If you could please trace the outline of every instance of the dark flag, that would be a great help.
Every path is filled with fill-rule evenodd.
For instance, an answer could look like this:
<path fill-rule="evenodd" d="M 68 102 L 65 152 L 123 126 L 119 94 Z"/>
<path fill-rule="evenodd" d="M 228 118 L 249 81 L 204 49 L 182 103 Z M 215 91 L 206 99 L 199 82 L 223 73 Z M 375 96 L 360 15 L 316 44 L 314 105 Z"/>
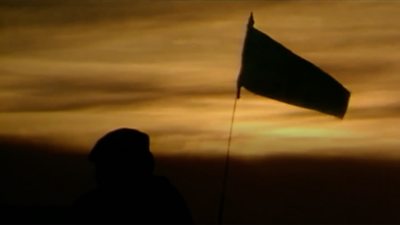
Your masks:
<path fill-rule="evenodd" d="M 294 105 L 315 110 L 341 118 L 343 118 L 346 112 L 350 95 L 350 92 L 337 81 L 328 74 L 313 64 L 297 55 L 267 35 L 258 30 L 253 27 L 254 23 L 252 14 L 249 20 L 242 56 L 242 65 L 237 84 L 237 98 L 240 98 L 240 88 L 244 87 L 248 90 L 256 94 Z"/>

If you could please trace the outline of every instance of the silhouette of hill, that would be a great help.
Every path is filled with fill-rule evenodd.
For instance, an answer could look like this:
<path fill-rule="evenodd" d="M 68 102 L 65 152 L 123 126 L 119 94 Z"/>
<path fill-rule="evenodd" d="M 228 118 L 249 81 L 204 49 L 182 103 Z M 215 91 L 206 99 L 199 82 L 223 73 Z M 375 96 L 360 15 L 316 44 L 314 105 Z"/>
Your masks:
<path fill-rule="evenodd" d="M 228 184 L 228 190 L 224 223 L 231 223 L 400 223 L 400 215 L 397 210 L 400 206 L 400 162 L 395 160 L 328 157 L 317 157 L 294 155 L 277 155 L 254 159 L 232 158 Z M 84 154 L 68 154 L 63 151 L 52 151 L 56 146 L 13 137 L 0 137 L 0 197 L 2 208 L 19 207 L 24 209 L 19 216 L 39 211 L 50 222 L 57 221 L 57 215 L 68 218 L 68 214 L 62 214 L 63 207 L 67 207 L 79 196 L 94 186 L 92 169 Z M 223 158 L 213 157 L 178 156 L 156 156 L 156 172 L 169 178 L 179 189 L 189 205 L 196 223 L 215 223 L 217 213 L 223 167 Z M 1 210 L 3 215 L 7 215 L 7 210 Z M 24 219 L 29 222 L 29 216 Z"/>

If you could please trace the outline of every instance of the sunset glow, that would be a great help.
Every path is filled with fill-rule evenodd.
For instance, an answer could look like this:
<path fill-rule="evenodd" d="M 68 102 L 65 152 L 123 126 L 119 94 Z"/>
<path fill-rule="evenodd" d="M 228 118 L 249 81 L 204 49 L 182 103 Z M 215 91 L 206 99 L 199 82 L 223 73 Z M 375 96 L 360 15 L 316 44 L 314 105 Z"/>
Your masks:
<path fill-rule="evenodd" d="M 254 95 L 244 90 L 238 104 L 233 132 L 232 155 L 253 156 L 284 153 L 381 157 L 399 157 L 400 87 L 399 41 L 400 1 L 164 1 L 94 1 L 62 1 L 41 0 L 37 1 L 0 1 L 0 135 L 49 140 L 60 145 L 78 146 L 87 153 L 95 141 L 107 131 L 120 127 L 138 128 L 150 134 L 155 154 L 183 154 L 196 155 L 225 154 L 236 84 L 247 20 L 250 12 L 254 13 L 256 27 L 298 54 L 314 63 L 333 76 L 352 92 L 348 112 L 343 120 Z"/>

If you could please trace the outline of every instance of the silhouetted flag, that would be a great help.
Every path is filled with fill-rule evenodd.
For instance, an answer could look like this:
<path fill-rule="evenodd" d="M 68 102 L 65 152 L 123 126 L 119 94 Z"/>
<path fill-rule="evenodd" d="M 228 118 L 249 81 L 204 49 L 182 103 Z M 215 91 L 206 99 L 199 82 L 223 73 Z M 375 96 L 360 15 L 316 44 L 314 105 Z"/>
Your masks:
<path fill-rule="evenodd" d="M 253 93 L 287 103 L 315 110 L 341 118 L 343 118 L 346 112 L 350 95 L 350 92 L 337 81 L 325 72 L 308 61 L 295 54 L 265 34 L 253 27 L 254 23 L 253 16 L 250 16 L 242 56 L 242 65 L 240 74 L 237 83 L 237 98 L 240 98 L 240 89 L 242 86 Z"/>

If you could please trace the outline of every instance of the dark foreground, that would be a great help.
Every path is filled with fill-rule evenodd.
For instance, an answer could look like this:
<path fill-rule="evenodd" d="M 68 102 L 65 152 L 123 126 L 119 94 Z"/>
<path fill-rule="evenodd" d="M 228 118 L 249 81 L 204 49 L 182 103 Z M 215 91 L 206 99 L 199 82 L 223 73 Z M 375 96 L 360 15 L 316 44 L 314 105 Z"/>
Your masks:
<path fill-rule="evenodd" d="M 400 223 L 400 165 L 400 161 L 388 160 L 348 158 L 330 158 L 284 155 L 254 159 L 233 159 L 229 178 L 224 223 L 379 223 Z M 30 142 L 9 138 L 0 138 L 0 222 L 25 223 L 74 223 L 79 222 L 73 213 L 72 203 L 82 194 L 94 187 L 94 181 L 91 167 L 84 155 L 64 154 L 51 153 L 52 146 L 47 146 L 37 142 Z M 196 223 L 216 223 L 223 167 L 223 158 L 175 157 L 157 156 L 157 173 L 168 177 L 178 188 L 187 201 Z"/>

